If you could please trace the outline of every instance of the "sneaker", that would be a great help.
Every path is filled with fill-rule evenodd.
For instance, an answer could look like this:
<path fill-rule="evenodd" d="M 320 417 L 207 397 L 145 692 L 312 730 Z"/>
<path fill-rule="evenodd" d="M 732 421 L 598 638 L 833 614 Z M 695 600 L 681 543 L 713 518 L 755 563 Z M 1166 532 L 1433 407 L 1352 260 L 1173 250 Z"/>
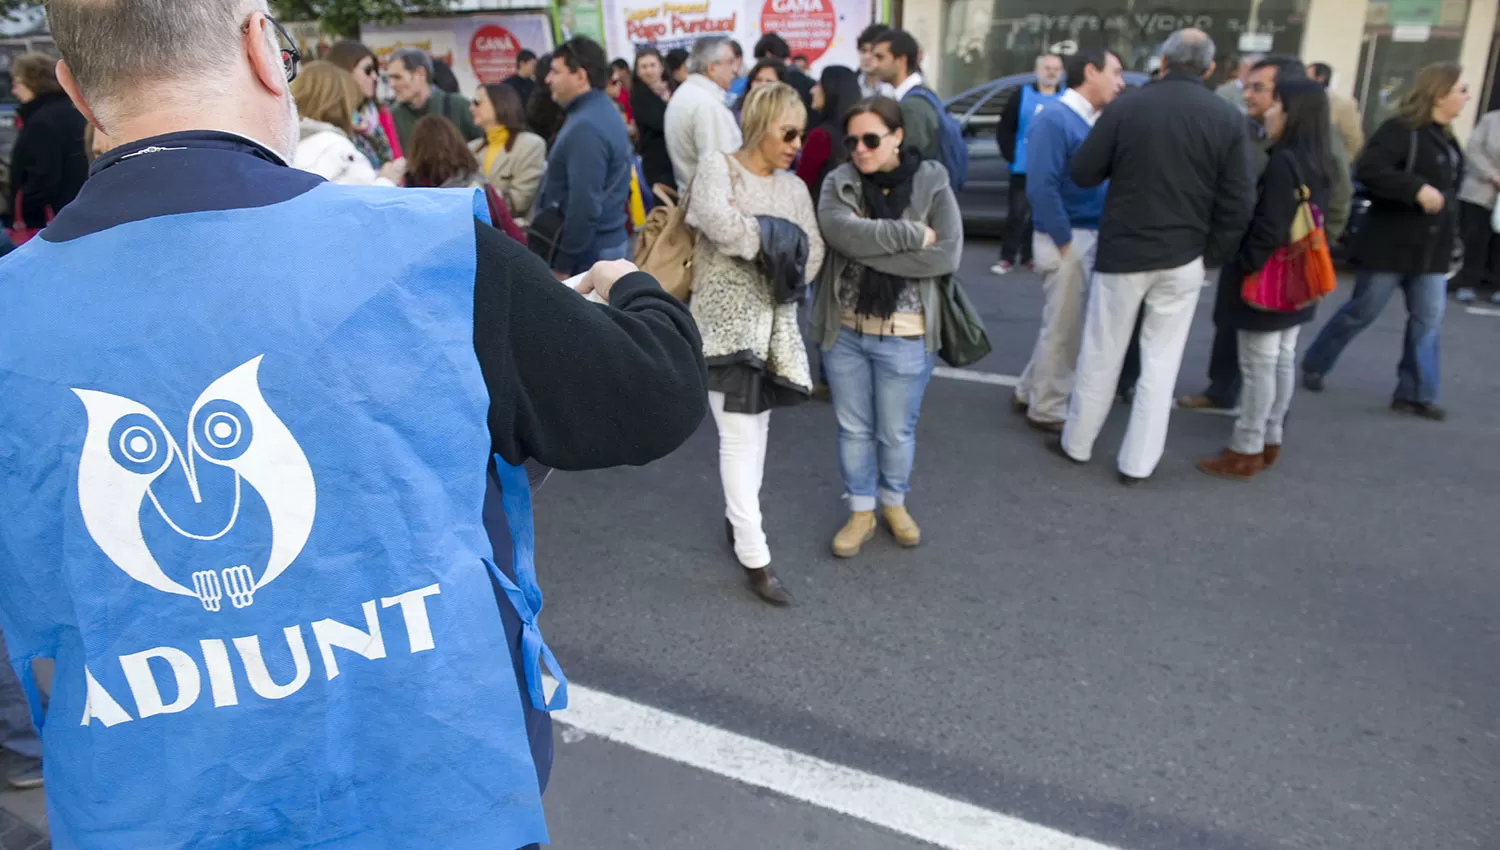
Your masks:
<path fill-rule="evenodd" d="M 1003 259 L 991 267 L 990 272 L 998 276 L 1002 276 L 1011 272 L 1014 267 L 1012 263 Z"/>
<path fill-rule="evenodd" d="M 43 776 L 42 762 L 38 759 L 18 759 L 20 766 L 12 772 L 7 779 L 10 787 L 16 790 L 32 790 L 42 787 L 44 783 Z"/>
<path fill-rule="evenodd" d="M 1392 401 L 1391 409 L 1396 412 L 1414 415 L 1418 417 L 1440 422 L 1446 420 L 1447 416 L 1446 409 L 1436 404 L 1414 402 L 1397 399 Z"/>
<path fill-rule="evenodd" d="M 1471 303 L 1475 301 L 1477 296 L 1473 287 L 1460 287 L 1455 294 L 1456 300 L 1461 303 Z"/>
<path fill-rule="evenodd" d="M 1491 294 L 1488 300 L 1493 305 L 1500 305 L 1500 291 L 1495 291 L 1497 292 Z"/>
<path fill-rule="evenodd" d="M 1322 392 L 1324 389 L 1324 375 L 1320 373 L 1310 372 L 1305 371 L 1303 374 L 1303 388 L 1311 392 Z"/>

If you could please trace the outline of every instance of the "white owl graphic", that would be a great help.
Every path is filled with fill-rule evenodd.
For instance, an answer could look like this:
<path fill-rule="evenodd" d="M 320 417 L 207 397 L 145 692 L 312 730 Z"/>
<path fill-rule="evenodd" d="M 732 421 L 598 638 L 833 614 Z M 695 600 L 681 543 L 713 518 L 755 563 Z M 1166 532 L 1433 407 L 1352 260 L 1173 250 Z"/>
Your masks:
<path fill-rule="evenodd" d="M 208 611 L 219 611 L 224 594 L 237 609 L 253 604 L 255 592 L 277 578 L 297 558 L 311 533 L 316 505 L 315 483 L 308 460 L 291 433 L 264 400 L 258 382 L 259 356 L 211 383 L 196 400 L 189 413 L 186 450 L 179 446 L 159 417 L 145 405 L 125 397 L 97 391 L 73 388 L 87 412 L 87 432 L 79 463 L 78 486 L 80 507 L 88 532 L 107 557 L 133 579 L 166 593 L 198 598 Z M 148 547 L 139 521 L 143 503 L 148 497 L 165 522 L 177 533 L 194 540 L 215 541 L 231 531 L 239 516 L 243 483 L 247 483 L 261 496 L 269 514 L 272 538 L 269 557 L 258 578 L 249 564 L 230 567 L 219 572 L 203 570 L 192 573 L 192 589 L 167 576 Z M 195 502 L 202 502 L 196 465 L 201 461 L 230 469 L 234 474 L 234 506 L 228 523 L 217 533 L 205 536 L 189 533 L 172 520 L 151 488 L 176 460 Z"/>

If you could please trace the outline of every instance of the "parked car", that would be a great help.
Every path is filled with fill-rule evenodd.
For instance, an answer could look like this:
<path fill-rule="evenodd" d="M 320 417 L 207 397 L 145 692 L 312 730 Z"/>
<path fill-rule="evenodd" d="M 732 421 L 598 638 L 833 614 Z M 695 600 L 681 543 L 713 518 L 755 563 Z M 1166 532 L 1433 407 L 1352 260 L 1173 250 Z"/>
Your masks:
<path fill-rule="evenodd" d="M 1023 73 L 1000 78 L 958 94 L 946 102 L 946 109 L 962 126 L 969 154 L 969 173 L 964 188 L 958 193 L 966 234 L 972 237 L 998 237 L 1002 234 L 1008 209 L 1009 164 L 1000 154 L 996 133 L 1002 113 L 1010 99 L 1022 86 L 1035 84 L 1035 73 Z M 1149 82 L 1149 75 L 1137 72 L 1125 72 L 1124 77 L 1128 86 L 1137 87 Z"/>

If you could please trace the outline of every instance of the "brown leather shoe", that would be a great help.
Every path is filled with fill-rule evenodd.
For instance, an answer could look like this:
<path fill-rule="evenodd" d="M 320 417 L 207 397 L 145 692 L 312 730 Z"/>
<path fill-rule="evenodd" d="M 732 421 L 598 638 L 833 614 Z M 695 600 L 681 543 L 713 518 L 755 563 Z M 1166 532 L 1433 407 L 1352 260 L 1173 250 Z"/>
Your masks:
<path fill-rule="evenodd" d="M 744 568 L 751 589 L 763 600 L 770 604 L 778 606 L 786 606 L 792 604 L 793 599 L 770 566 L 758 569 Z"/>
<path fill-rule="evenodd" d="M 1213 476 L 1238 481 L 1247 482 L 1263 469 L 1265 464 L 1262 455 L 1248 455 L 1238 453 L 1226 448 L 1218 456 L 1200 461 L 1197 467 L 1202 471 Z"/>
<path fill-rule="evenodd" d="M 1035 430 L 1050 434 L 1061 435 L 1065 426 L 1065 422 L 1059 421 L 1046 421 L 1034 419 L 1027 416 L 1027 422 L 1028 426 Z"/>
<path fill-rule="evenodd" d="M 921 537 L 920 529 L 904 506 L 883 506 L 881 512 L 884 519 L 899 545 L 908 548 L 913 548 L 920 545 Z"/>
<path fill-rule="evenodd" d="M 1269 468 L 1274 465 L 1279 458 L 1281 445 L 1265 444 L 1262 456 L 1264 468 Z"/>
<path fill-rule="evenodd" d="M 859 554 L 864 544 L 872 539 L 876 532 L 876 521 L 874 512 L 870 511 L 853 512 L 846 524 L 835 536 L 832 546 L 833 554 L 839 558 L 852 558 Z"/>

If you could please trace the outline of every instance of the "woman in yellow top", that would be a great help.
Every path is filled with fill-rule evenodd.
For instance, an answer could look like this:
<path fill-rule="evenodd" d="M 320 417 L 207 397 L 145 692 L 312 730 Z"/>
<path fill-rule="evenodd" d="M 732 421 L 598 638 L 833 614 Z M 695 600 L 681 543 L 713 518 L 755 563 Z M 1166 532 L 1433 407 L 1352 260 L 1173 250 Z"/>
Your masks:
<path fill-rule="evenodd" d="M 526 219 L 540 185 L 546 160 L 546 143 L 541 137 L 526 130 L 525 110 L 514 88 L 504 84 L 481 85 L 470 106 L 476 124 L 485 131 L 485 137 L 474 141 L 470 146 L 479 158 L 485 178 L 505 202 L 512 215 L 518 219 Z"/>

